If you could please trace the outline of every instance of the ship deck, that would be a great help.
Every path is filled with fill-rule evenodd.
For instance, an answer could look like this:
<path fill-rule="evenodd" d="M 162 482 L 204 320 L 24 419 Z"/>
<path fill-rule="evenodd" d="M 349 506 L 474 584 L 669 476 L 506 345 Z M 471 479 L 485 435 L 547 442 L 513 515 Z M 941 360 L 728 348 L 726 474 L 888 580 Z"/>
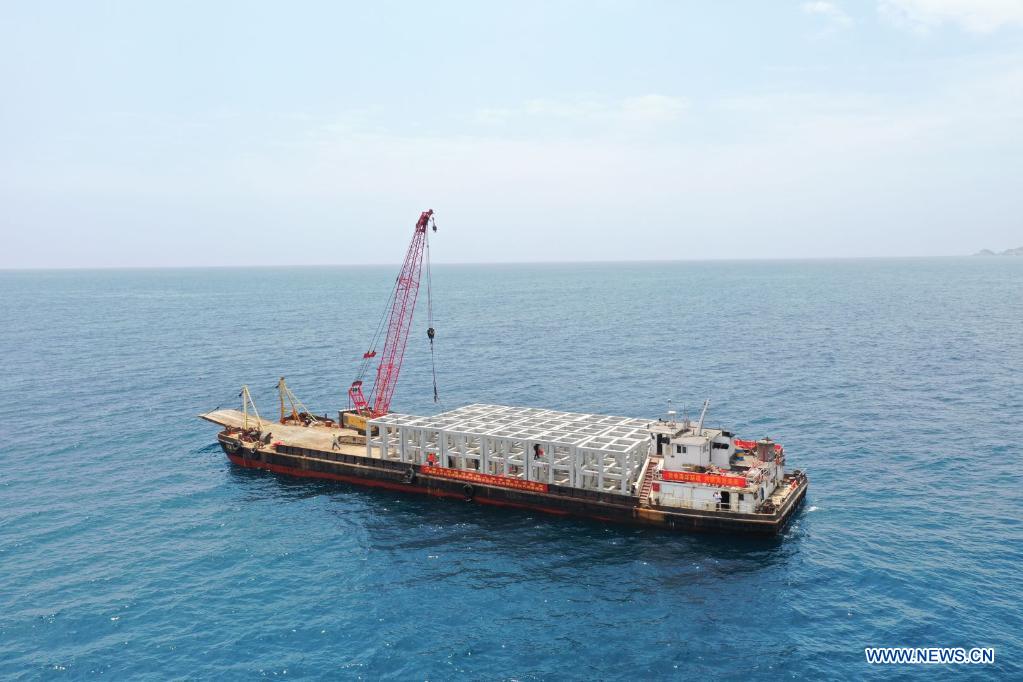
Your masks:
<path fill-rule="evenodd" d="M 289 425 L 265 419 L 257 419 L 250 415 L 247 420 L 250 428 L 258 427 L 261 432 L 272 434 L 271 442 L 281 441 L 288 446 L 326 451 L 338 451 L 333 446 L 334 438 L 340 436 L 362 441 L 358 443 L 340 443 L 340 451 L 348 455 L 367 456 L 367 451 L 364 439 L 355 430 L 333 426 L 313 426 Z M 231 409 L 221 409 L 198 415 L 202 419 L 224 427 L 242 428 L 245 423 L 245 416 L 242 411 Z"/>

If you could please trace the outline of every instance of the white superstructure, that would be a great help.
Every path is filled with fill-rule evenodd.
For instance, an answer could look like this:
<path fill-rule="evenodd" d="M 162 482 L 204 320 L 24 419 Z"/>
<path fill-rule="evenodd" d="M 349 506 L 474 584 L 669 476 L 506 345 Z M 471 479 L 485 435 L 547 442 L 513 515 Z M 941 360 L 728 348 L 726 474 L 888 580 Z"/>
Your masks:
<path fill-rule="evenodd" d="M 689 422 L 662 421 L 651 424 L 650 433 L 654 444 L 652 482 L 649 495 L 652 503 L 659 506 L 752 513 L 760 510 L 769 500 L 784 477 L 784 453 L 782 448 L 767 438 L 755 442 L 738 440 L 728 431 L 703 427 L 702 423 L 696 426 Z"/>

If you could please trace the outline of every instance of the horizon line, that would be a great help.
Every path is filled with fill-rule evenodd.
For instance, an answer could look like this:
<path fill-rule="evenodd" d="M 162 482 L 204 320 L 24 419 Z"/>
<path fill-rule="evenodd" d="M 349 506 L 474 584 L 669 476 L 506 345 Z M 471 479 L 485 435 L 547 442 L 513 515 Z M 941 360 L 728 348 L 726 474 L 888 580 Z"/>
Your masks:
<path fill-rule="evenodd" d="M 774 257 L 759 257 L 636 259 L 554 260 L 532 261 L 453 261 L 433 263 L 432 266 L 510 266 L 533 265 L 589 265 L 612 264 L 655 264 L 721 262 L 793 262 L 826 261 L 889 260 L 906 260 L 974 258 L 982 254 L 953 254 L 947 255 L 828 256 Z M 401 266 L 401 261 L 392 262 L 275 264 L 257 263 L 240 265 L 214 264 L 153 265 L 31 266 L 0 267 L 0 272 L 64 271 L 134 270 L 269 269 L 298 268 L 335 268 L 386 267 Z"/>

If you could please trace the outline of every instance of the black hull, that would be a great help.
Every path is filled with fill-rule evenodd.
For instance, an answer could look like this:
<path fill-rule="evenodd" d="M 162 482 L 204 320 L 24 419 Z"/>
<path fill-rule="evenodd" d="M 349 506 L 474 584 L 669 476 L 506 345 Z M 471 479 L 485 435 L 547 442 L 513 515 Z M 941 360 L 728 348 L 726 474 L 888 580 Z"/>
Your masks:
<path fill-rule="evenodd" d="M 280 445 L 272 449 L 253 449 L 252 445 L 222 433 L 217 439 L 231 461 L 241 467 L 268 470 L 282 475 L 340 481 L 358 485 L 443 497 L 489 505 L 526 509 L 562 516 L 571 516 L 615 523 L 648 526 L 681 531 L 776 535 L 786 526 L 804 499 L 808 484 L 806 477 L 799 478 L 798 486 L 774 514 L 748 514 L 740 512 L 684 510 L 659 507 L 640 507 L 638 498 L 553 485 L 546 486 L 546 492 L 516 489 L 472 481 L 456 480 L 431 474 L 431 468 L 331 451 L 314 450 Z"/>

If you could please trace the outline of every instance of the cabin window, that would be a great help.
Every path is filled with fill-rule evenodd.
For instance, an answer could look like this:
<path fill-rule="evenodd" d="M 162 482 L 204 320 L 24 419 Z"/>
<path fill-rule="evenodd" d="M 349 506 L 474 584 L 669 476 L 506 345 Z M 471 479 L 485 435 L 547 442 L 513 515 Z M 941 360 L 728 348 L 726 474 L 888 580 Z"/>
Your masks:
<path fill-rule="evenodd" d="M 712 446 L 715 449 L 729 449 L 729 444 L 725 443 L 714 442 Z"/>
<path fill-rule="evenodd" d="M 676 447 L 676 451 L 679 455 L 680 454 L 683 452 L 683 448 L 681 445 L 677 445 Z"/>
<path fill-rule="evenodd" d="M 685 446 L 679 446 L 680 448 L 680 452 L 684 454 L 687 452 L 687 447 Z"/>
<path fill-rule="evenodd" d="M 743 493 L 739 493 L 738 495 L 738 499 L 740 502 L 744 501 L 744 495 Z"/>

